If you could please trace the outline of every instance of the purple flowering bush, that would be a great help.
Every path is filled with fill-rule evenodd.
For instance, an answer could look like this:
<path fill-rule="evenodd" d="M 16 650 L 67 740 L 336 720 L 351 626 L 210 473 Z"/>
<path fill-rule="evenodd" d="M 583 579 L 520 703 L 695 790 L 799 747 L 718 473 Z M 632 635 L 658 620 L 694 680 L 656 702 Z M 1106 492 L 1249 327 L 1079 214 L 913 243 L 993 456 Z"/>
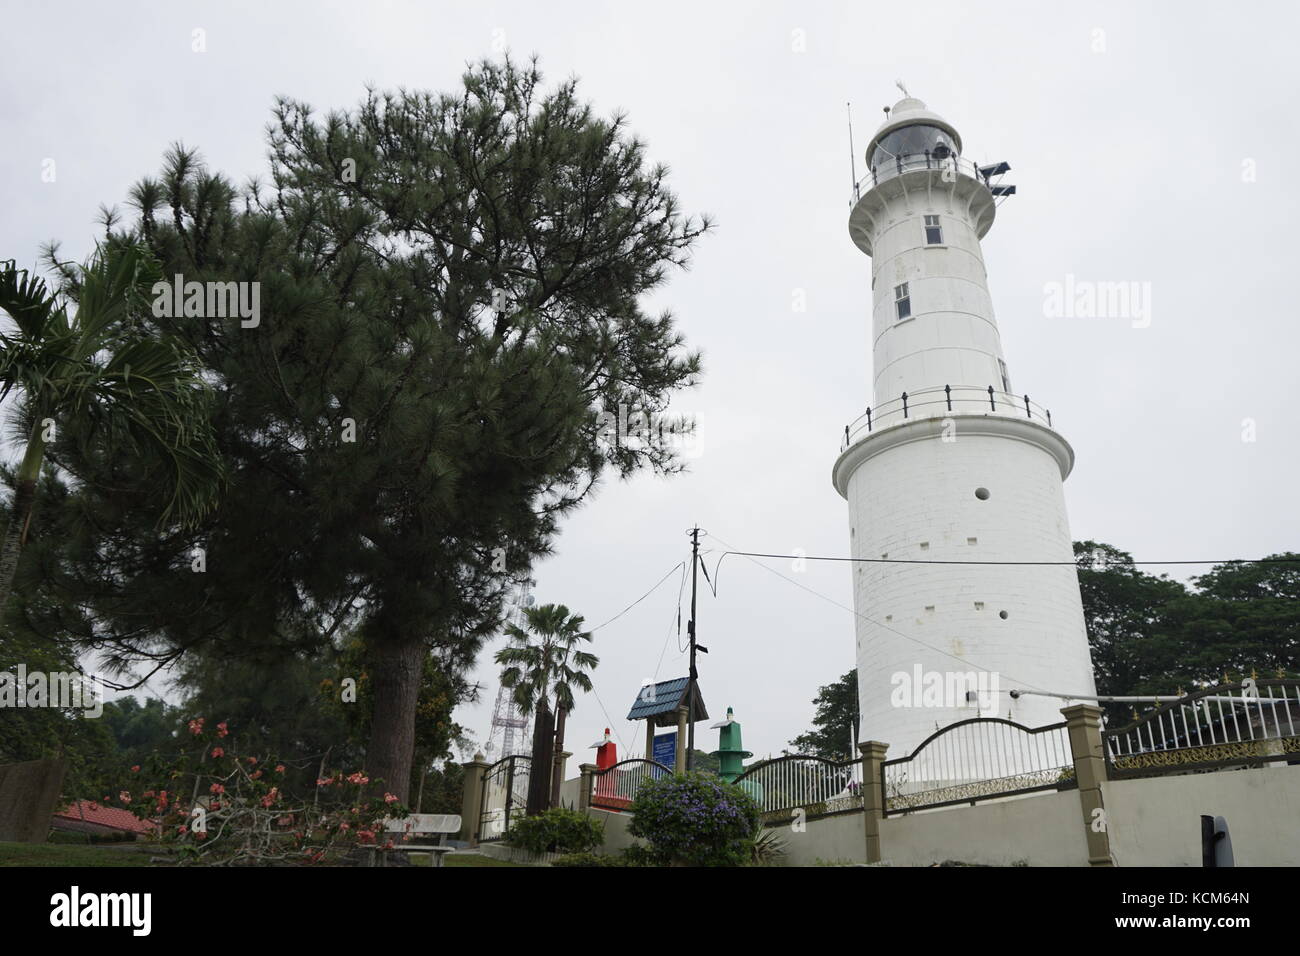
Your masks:
<path fill-rule="evenodd" d="M 682 775 L 668 775 L 642 784 L 630 809 L 634 815 L 628 832 L 649 842 L 654 862 L 661 865 L 704 866 L 740 866 L 751 862 L 752 839 L 760 824 L 760 808 L 748 794 L 712 774 L 695 772 Z"/>

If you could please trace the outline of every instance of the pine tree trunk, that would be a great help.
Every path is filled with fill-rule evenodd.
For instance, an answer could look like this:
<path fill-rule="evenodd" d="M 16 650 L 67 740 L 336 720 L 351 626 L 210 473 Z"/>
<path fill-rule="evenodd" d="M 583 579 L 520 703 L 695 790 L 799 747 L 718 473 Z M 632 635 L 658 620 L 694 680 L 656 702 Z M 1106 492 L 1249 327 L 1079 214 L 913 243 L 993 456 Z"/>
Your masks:
<path fill-rule="evenodd" d="M 538 704 L 535 720 L 532 757 L 530 770 L 526 814 L 530 816 L 548 810 L 550 799 L 550 785 L 554 751 L 554 719 L 547 702 L 544 700 Z"/>
<path fill-rule="evenodd" d="M 368 656 L 374 706 L 365 768 L 372 780 L 383 780 L 375 792 L 395 794 L 403 804 L 409 803 L 410 783 L 414 753 L 415 719 L 426 651 L 422 641 L 379 641 L 370 646 Z"/>
<path fill-rule="evenodd" d="M 8 603 L 27 526 L 33 511 L 36 491 L 45 445 L 38 420 L 29 439 L 22 462 L 15 477 L 15 488 L 8 527 L 0 551 L 0 615 Z"/>

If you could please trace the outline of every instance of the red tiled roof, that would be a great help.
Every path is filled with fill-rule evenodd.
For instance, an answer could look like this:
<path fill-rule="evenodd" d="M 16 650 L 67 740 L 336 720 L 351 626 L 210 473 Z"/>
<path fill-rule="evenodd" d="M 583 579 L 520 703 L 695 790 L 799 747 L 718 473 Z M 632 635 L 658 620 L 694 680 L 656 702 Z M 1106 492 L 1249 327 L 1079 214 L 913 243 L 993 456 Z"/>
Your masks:
<path fill-rule="evenodd" d="M 89 800 L 80 800 L 54 815 L 56 819 L 82 820 L 86 822 L 114 829 L 138 833 L 149 833 L 153 831 L 154 825 L 137 817 L 126 809 L 106 807 Z"/>

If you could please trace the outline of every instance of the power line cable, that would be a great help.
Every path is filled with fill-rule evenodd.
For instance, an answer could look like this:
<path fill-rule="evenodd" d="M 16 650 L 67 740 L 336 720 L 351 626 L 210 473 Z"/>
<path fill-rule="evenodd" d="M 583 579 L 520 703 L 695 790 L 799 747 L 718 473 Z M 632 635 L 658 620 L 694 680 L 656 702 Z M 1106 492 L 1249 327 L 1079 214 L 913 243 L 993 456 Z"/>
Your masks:
<path fill-rule="evenodd" d="M 655 591 L 672 573 L 685 564 L 685 562 L 681 562 L 671 569 L 661 578 L 656 583 L 652 588 L 613 617 L 601 624 L 591 629 L 589 633 L 593 633 L 613 622 L 625 614 Z"/>
<path fill-rule="evenodd" d="M 800 556 L 755 555 L 738 551 L 728 551 L 722 555 L 735 554 L 746 557 L 760 567 L 796 586 L 874 625 L 976 670 L 991 673 L 988 668 L 965 659 L 942 648 L 936 647 L 898 630 L 882 622 L 876 621 L 801 583 L 755 560 L 754 557 L 787 557 L 796 558 Z M 1005 676 L 1033 690 L 1044 691 L 1042 687 L 1020 679 L 1015 676 L 999 672 L 999 677 Z M 729 548 L 729 544 L 716 535 L 710 535 Z M 716 588 L 714 592 L 716 598 Z"/>
<path fill-rule="evenodd" d="M 673 621 L 675 622 L 678 641 L 679 654 L 684 652 L 680 643 L 681 606 L 686 576 L 685 561 L 681 562 L 682 573 L 679 585 L 679 592 L 674 616 L 667 633 L 656 666 L 652 679 L 657 680 L 669 642 L 672 638 L 674 633 Z"/>
<path fill-rule="evenodd" d="M 603 628 L 617 620 L 656 591 L 678 568 L 683 568 L 683 581 L 684 583 L 684 560 L 672 568 L 662 577 L 646 592 L 611 618 L 591 629 L 589 633 L 593 633 Z M 612 719 L 593 684 L 592 693 L 596 698 L 608 725 L 612 729 L 625 753 L 630 753 L 617 725 Z"/>

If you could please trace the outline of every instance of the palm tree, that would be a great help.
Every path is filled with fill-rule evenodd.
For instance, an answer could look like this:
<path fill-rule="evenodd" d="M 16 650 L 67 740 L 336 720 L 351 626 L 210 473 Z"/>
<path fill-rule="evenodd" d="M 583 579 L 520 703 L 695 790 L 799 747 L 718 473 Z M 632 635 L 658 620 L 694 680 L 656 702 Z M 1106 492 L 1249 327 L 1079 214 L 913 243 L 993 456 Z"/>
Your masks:
<path fill-rule="evenodd" d="M 551 802 L 554 752 L 563 745 L 564 718 L 574 707 L 573 688 L 590 693 L 592 683 L 588 672 L 598 666 L 598 657 L 579 647 L 592 641 L 592 633 L 581 630 L 585 619 L 562 605 L 549 604 L 523 610 L 525 630 L 512 623 L 504 630 L 513 643 L 496 654 L 497 663 L 507 665 L 500 676 L 502 685 L 513 690 L 515 699 L 524 715 L 536 711 L 527 807 L 528 815 L 542 812 Z M 556 727 L 551 708 L 552 696 L 559 719 Z"/>
<path fill-rule="evenodd" d="M 60 424 L 75 421 L 84 435 L 102 444 L 108 453 L 140 452 L 149 466 L 145 474 L 171 491 L 158 524 L 173 520 L 190 527 L 215 506 L 224 475 L 207 412 L 211 395 L 195 356 L 174 339 L 149 332 L 144 317 L 161 271 L 148 252 L 129 244 L 116 243 L 98 251 L 84 268 L 72 272 L 68 291 L 52 294 L 43 280 L 15 267 L 15 260 L 0 262 L 0 310 L 8 314 L 16 328 L 0 329 L 0 402 L 13 391 L 22 394 L 20 420 L 27 435 L 0 557 L 0 610 L 7 602 L 33 510 L 37 483 L 47 450 Z M 70 300 L 76 300 L 75 315 L 69 315 Z"/>

